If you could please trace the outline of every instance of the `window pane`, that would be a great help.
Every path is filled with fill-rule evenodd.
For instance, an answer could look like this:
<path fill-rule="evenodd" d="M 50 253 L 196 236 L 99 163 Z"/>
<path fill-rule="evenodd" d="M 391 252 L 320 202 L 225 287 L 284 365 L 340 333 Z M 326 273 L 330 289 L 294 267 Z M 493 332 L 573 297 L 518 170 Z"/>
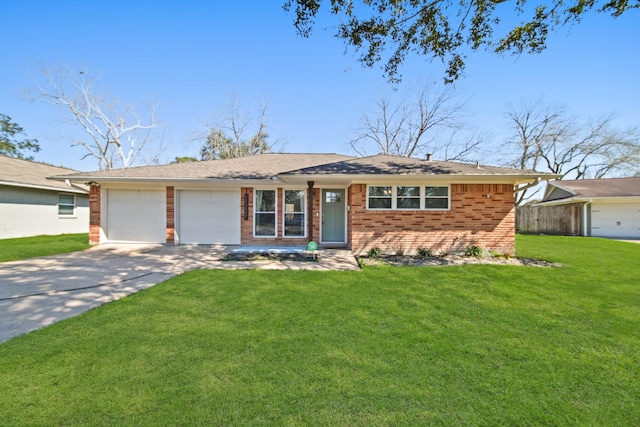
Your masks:
<path fill-rule="evenodd" d="M 420 187 L 410 187 L 401 186 L 397 187 L 397 196 L 400 197 L 419 197 L 420 195 Z"/>
<path fill-rule="evenodd" d="M 446 198 L 437 198 L 431 199 L 427 198 L 425 201 L 426 205 L 425 206 L 426 209 L 448 209 L 448 199 Z"/>
<path fill-rule="evenodd" d="M 276 213 L 256 213 L 255 236 L 275 236 Z"/>
<path fill-rule="evenodd" d="M 391 198 L 369 198 L 369 208 L 372 209 L 391 209 Z"/>
<path fill-rule="evenodd" d="M 256 211 L 265 212 L 275 212 L 275 202 L 276 194 L 275 190 L 256 190 L 256 201 L 257 205 L 256 207 Z"/>
<path fill-rule="evenodd" d="M 285 217 L 285 224 L 284 226 L 285 236 L 289 237 L 294 236 L 304 236 L 304 214 L 286 214 Z"/>
<path fill-rule="evenodd" d="M 325 194 L 325 201 L 328 203 L 340 203 L 341 201 L 341 192 L 337 192 L 327 191 Z"/>
<path fill-rule="evenodd" d="M 369 187 L 369 196 L 376 197 L 391 197 L 392 193 L 392 187 L 388 186 L 373 186 Z"/>
<path fill-rule="evenodd" d="M 58 208 L 58 214 L 61 215 L 73 215 L 74 213 L 74 207 L 70 205 L 59 205 Z"/>
<path fill-rule="evenodd" d="M 59 194 L 59 204 L 72 205 L 76 204 L 75 203 L 75 195 Z"/>
<path fill-rule="evenodd" d="M 397 201 L 397 208 L 400 209 L 419 209 L 420 207 L 420 199 L 418 198 L 398 198 Z"/>
<path fill-rule="evenodd" d="M 305 190 L 285 190 L 285 212 L 305 212 Z"/>
<path fill-rule="evenodd" d="M 448 187 L 426 187 L 426 193 L 425 193 L 427 197 L 447 197 L 448 195 Z"/>

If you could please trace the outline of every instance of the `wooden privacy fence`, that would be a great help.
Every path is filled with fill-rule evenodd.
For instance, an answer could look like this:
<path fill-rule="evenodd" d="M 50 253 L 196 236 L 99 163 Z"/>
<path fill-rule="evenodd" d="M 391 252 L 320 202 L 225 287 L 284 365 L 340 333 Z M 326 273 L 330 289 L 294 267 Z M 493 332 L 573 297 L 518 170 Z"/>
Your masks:
<path fill-rule="evenodd" d="M 530 233 L 560 235 L 580 235 L 582 227 L 581 220 L 582 218 L 580 205 L 564 205 L 560 206 L 520 206 L 516 208 L 516 231 L 519 233 Z"/>

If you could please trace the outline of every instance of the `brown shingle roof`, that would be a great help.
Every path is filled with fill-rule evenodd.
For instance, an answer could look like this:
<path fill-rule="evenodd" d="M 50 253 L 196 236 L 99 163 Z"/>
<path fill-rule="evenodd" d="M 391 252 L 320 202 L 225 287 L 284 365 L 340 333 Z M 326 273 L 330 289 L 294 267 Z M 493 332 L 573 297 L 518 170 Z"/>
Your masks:
<path fill-rule="evenodd" d="M 434 176 L 438 175 L 469 176 L 500 176 L 527 180 L 542 176 L 548 179 L 556 176 L 549 174 L 541 174 L 535 171 L 521 170 L 491 166 L 439 161 L 429 161 L 421 159 L 382 155 L 360 158 L 335 154 L 306 154 L 273 153 L 247 157 L 218 160 L 142 167 L 82 173 L 65 176 L 56 176 L 56 179 L 70 179 L 74 181 L 145 181 L 198 180 L 267 180 L 280 175 L 283 179 L 310 176 L 337 176 L 347 178 L 357 176 L 377 175 L 382 176 Z"/>
<path fill-rule="evenodd" d="M 520 170 L 500 167 L 453 162 L 428 160 L 385 155 L 376 155 L 368 157 L 351 159 L 333 163 L 298 169 L 283 173 L 283 175 L 331 175 L 335 174 L 358 175 L 473 175 L 529 175 L 536 176 L 545 175 L 534 171 Z"/>
<path fill-rule="evenodd" d="M 563 180 L 551 182 L 550 185 L 564 189 L 576 195 L 572 197 L 588 198 L 603 197 L 627 197 L 640 196 L 640 176 L 633 178 L 618 178 L 596 179 L 574 180 Z"/>
<path fill-rule="evenodd" d="M 310 167 L 349 159 L 353 157 L 336 154 L 305 154 L 272 153 L 253 156 L 220 160 L 204 161 L 163 165 L 137 167 L 75 174 L 71 176 L 62 176 L 56 178 L 67 178 L 85 180 L 116 179 L 190 179 L 194 180 L 203 179 L 245 180 L 262 179 L 267 179 L 289 170 Z"/>
<path fill-rule="evenodd" d="M 6 156 L 0 154 L 0 184 L 5 185 L 22 187 L 39 188 L 59 191 L 76 192 L 87 192 L 86 188 L 81 188 L 69 187 L 63 182 L 50 180 L 46 178 L 53 175 L 70 174 L 77 173 L 76 170 L 54 166 Z"/>

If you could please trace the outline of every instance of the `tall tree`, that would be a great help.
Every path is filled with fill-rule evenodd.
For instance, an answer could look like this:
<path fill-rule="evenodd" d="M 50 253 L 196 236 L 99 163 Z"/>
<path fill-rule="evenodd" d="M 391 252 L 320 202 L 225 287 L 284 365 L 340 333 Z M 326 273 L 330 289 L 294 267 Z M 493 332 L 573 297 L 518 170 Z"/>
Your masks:
<path fill-rule="evenodd" d="M 40 145 L 36 139 L 15 139 L 20 135 L 26 136 L 22 128 L 16 123 L 12 121 L 11 117 L 0 113 L 0 154 L 11 157 L 22 158 L 28 160 L 33 160 L 33 156 L 29 156 L 25 157 L 24 151 L 29 151 L 36 152 L 40 151 Z"/>
<path fill-rule="evenodd" d="M 380 154 L 395 155 L 403 157 L 421 157 L 428 153 L 437 154 L 444 160 L 465 160 L 479 148 L 483 140 L 476 134 L 468 134 L 461 123 L 462 103 L 457 102 L 450 87 L 439 91 L 431 87 L 426 87 L 410 96 L 394 99 L 388 95 L 381 97 L 375 104 L 373 112 L 364 113 L 356 130 L 356 137 L 349 142 L 352 149 L 360 155 Z"/>
<path fill-rule="evenodd" d="M 132 106 L 121 106 L 116 98 L 99 94 L 95 88 L 96 79 L 82 71 L 76 72 L 66 67 L 55 68 L 51 67 L 42 70 L 42 78 L 36 82 L 36 91 L 42 100 L 61 107 L 71 115 L 75 123 L 79 124 L 88 138 L 77 141 L 72 145 L 82 147 L 85 152 L 83 158 L 92 157 L 96 159 L 101 170 L 132 166 L 144 152 L 148 157 L 147 164 L 155 161 L 161 152 L 161 148 L 150 149 L 149 145 L 155 138 L 154 130 L 161 127 L 156 118 L 156 105 L 152 105 L 145 122 Z"/>
<path fill-rule="evenodd" d="M 533 102 L 527 101 L 507 113 L 512 132 L 508 145 L 512 147 L 517 155 L 512 159 L 511 166 L 522 169 L 533 169 L 553 173 L 569 179 L 601 178 L 615 174 L 631 174 L 640 167 L 640 133 L 637 128 L 619 129 L 614 126 L 614 119 L 611 115 L 591 120 L 583 120 L 570 114 L 564 108 L 548 106 L 540 101 Z M 526 201 L 531 191 L 526 190 L 519 193 L 516 202 L 521 203 Z"/>
<path fill-rule="evenodd" d="M 200 153 L 201 160 L 210 160 L 243 157 L 271 152 L 274 145 L 268 141 L 266 118 L 269 104 L 262 104 L 257 120 L 253 119 L 250 114 L 243 113 L 235 100 L 232 100 L 226 112 L 218 122 L 208 130 L 205 142 L 201 148 Z M 255 126 L 255 130 L 248 136 L 250 126 Z"/>
<path fill-rule="evenodd" d="M 640 7 L 640 0 L 554 0 L 550 1 L 538 0 L 507 2 L 503 0 L 461 0 L 456 2 L 425 0 L 400 1 L 396 0 L 364 0 L 360 2 L 351 0 L 286 0 L 283 6 L 286 11 L 295 13 L 294 25 L 300 35 L 306 38 L 310 35 L 322 5 L 326 5 L 327 11 L 339 19 L 335 36 L 360 53 L 359 61 L 369 67 L 385 61 L 384 73 L 393 82 L 400 78 L 399 68 L 408 54 L 413 53 L 440 60 L 448 65 L 445 80 L 450 82 L 459 78 L 465 67 L 466 53 L 469 48 L 473 51 L 483 48 L 497 54 L 510 53 L 517 54 L 542 52 L 546 47 L 548 34 L 558 27 L 579 23 L 584 15 L 594 12 L 608 14 L 615 18 L 632 9 Z M 512 27 L 504 24 L 515 14 L 523 20 Z"/>

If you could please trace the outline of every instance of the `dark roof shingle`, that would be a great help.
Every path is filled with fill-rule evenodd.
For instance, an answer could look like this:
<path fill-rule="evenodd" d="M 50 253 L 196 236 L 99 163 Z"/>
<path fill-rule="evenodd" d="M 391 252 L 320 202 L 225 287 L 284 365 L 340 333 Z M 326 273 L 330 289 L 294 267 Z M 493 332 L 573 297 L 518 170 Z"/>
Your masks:
<path fill-rule="evenodd" d="M 87 192 L 86 188 L 69 187 L 63 182 L 50 180 L 46 178 L 53 175 L 71 174 L 78 173 L 75 170 L 11 157 L 0 155 L 0 182 L 5 185 L 25 187 L 49 189 L 58 191 L 81 192 Z"/>
<path fill-rule="evenodd" d="M 627 197 L 640 196 L 640 177 L 632 178 L 611 178 L 595 179 L 573 180 L 561 180 L 548 183 L 550 185 L 564 189 L 572 193 L 577 197 L 591 198 L 592 197 Z"/>

